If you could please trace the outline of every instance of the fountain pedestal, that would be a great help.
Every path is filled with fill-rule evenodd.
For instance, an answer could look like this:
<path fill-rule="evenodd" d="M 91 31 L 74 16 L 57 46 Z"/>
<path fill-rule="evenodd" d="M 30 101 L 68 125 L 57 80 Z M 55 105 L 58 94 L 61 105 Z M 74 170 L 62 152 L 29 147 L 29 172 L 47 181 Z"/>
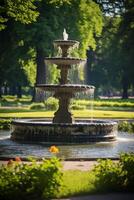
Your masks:
<path fill-rule="evenodd" d="M 54 97 L 58 98 L 59 100 L 59 106 L 58 110 L 54 113 L 53 123 L 73 123 L 73 120 L 71 112 L 69 112 L 70 97 L 71 98 L 73 97 L 72 93 L 57 93 L 59 92 L 55 93 Z"/>

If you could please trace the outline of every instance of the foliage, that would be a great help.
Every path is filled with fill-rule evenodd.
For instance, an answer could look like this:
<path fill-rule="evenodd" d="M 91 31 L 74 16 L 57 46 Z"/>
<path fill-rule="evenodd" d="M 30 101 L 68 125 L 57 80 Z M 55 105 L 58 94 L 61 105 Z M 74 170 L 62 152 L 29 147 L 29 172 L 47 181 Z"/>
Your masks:
<path fill-rule="evenodd" d="M 132 153 L 123 153 L 125 154 L 121 154 L 120 158 L 120 162 L 122 167 L 122 171 L 124 172 L 123 176 L 124 180 L 124 185 L 123 185 L 125 190 L 131 191 L 134 192 L 134 154 Z"/>
<path fill-rule="evenodd" d="M 46 67 L 44 63 L 44 57 L 50 56 L 53 52 L 53 48 L 52 44 L 54 40 L 62 36 L 63 29 L 66 23 L 66 28 L 70 38 L 79 40 L 81 44 L 81 55 L 85 56 L 86 49 L 89 45 L 95 48 L 96 44 L 96 37 L 99 37 L 101 33 L 103 24 L 102 19 L 102 15 L 98 5 L 92 1 L 85 1 L 81 0 L 77 1 L 71 0 L 58 0 L 36 1 L 32 0 L 26 1 L 15 0 L 11 1 L 3 0 L 2 10 L 6 14 L 8 22 L 4 24 L 8 27 L 1 32 L 0 37 L 0 42 L 2 45 L 0 48 L 1 59 L 0 60 L 0 73 L 3 74 L 0 81 L 0 85 L 7 85 L 13 88 L 17 85 L 17 87 L 31 85 L 33 86 L 35 82 L 35 68 L 37 67 L 36 83 L 46 83 Z M 54 67 L 50 66 L 48 70 L 48 82 L 57 82 L 58 78 L 58 73 Z M 32 48 L 33 53 L 29 54 Z M 40 15 L 37 17 L 38 13 Z"/>
<path fill-rule="evenodd" d="M 134 133 L 134 122 L 122 121 L 118 123 L 118 130 L 121 131 L 125 132 Z"/>
<path fill-rule="evenodd" d="M 134 106 L 134 102 L 130 100 L 131 101 L 127 100 L 129 101 L 119 100 L 111 100 L 113 99 L 109 100 L 110 99 L 106 100 L 102 99 L 103 100 L 97 99 L 99 100 L 73 100 L 72 102 L 72 106 L 75 106 L 73 107 L 77 106 L 77 107 L 81 106 L 85 106 L 86 108 L 90 108 L 92 104 L 95 107 L 128 107 L 133 108 Z"/>
<path fill-rule="evenodd" d="M 44 103 L 32 103 L 29 108 L 32 110 L 37 110 L 44 109 L 45 108 Z"/>
<path fill-rule="evenodd" d="M 46 102 L 44 102 L 46 110 L 57 110 L 58 108 L 58 100 L 52 97 L 50 97 L 46 100 L 44 101 Z"/>
<path fill-rule="evenodd" d="M 2 129 L 6 130 L 10 129 L 11 120 L 5 119 L 0 119 L 0 129 Z"/>
<path fill-rule="evenodd" d="M 120 155 L 120 159 L 119 162 L 116 162 L 108 159 L 104 160 L 101 159 L 99 160 L 98 161 L 99 164 L 95 166 L 94 170 L 93 168 L 93 173 L 95 176 L 94 183 L 96 187 L 97 190 L 103 192 L 103 191 L 107 192 L 120 191 L 129 191 L 133 192 L 134 184 L 134 154 L 132 153 L 124 153 Z"/>
<path fill-rule="evenodd" d="M 36 17 L 37 18 L 39 14 L 37 10 L 36 12 L 36 6 L 34 5 L 35 1 L 36 0 L 22 0 L 24 1 L 18 0 L 2 0 L 0 10 L 0 30 L 4 29 L 7 25 L 8 20 L 15 19 L 13 20 L 18 21 L 22 23 L 27 24 L 31 23 L 32 21 L 36 21 Z"/>
<path fill-rule="evenodd" d="M 100 36 L 102 31 L 103 24 L 103 20 L 102 13 L 99 7 L 95 2 L 91 1 L 86 1 L 82 0 L 80 1 L 79 10 L 78 27 L 80 37 L 80 41 L 82 42 L 81 48 L 81 52 L 82 56 L 85 56 L 86 52 L 86 50 L 90 47 L 93 49 L 97 48 L 96 47 L 96 38 Z M 88 6 L 88 10 L 87 8 Z"/>
<path fill-rule="evenodd" d="M 74 103 L 70 106 L 70 109 L 75 110 L 82 110 L 86 109 L 86 106 L 76 102 Z"/>
<path fill-rule="evenodd" d="M 129 0 L 127 1 L 122 1 L 121 7 L 122 7 L 120 15 L 114 16 L 116 15 L 110 16 L 111 15 L 105 16 L 105 24 L 103 30 L 102 36 L 99 38 L 97 47 L 95 52 L 93 52 L 93 57 L 91 67 L 91 78 L 89 77 L 91 83 L 97 86 L 102 87 L 102 86 L 108 90 L 111 88 L 116 88 L 120 90 L 122 89 L 122 98 L 128 98 L 128 89 L 133 88 L 134 84 L 133 80 L 134 72 L 133 67 L 134 60 L 133 56 L 134 52 L 134 43 L 133 39 L 134 31 L 134 24 L 133 20 L 134 12 L 134 1 Z M 121 2 L 111 1 L 111 5 L 115 3 L 119 4 Z M 115 5 L 115 9 L 118 13 L 118 10 Z M 109 3 L 109 10 L 111 6 Z"/>
<path fill-rule="evenodd" d="M 21 199 L 25 200 L 26 199 L 32 198 L 39 199 L 49 199 L 53 197 L 57 194 L 62 183 L 62 179 L 61 164 L 57 158 L 55 157 L 54 157 L 49 160 L 43 160 L 39 163 L 34 160 L 33 159 L 31 163 L 24 163 L 18 162 L 18 158 L 16 161 L 10 160 L 6 166 L 4 165 L 0 167 L 0 198 L 4 200 Z"/>

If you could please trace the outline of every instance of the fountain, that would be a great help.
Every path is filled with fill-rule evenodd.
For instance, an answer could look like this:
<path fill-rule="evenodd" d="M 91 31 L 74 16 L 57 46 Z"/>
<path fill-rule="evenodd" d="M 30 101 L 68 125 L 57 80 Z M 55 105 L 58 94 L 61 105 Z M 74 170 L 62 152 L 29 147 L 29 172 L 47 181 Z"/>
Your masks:
<path fill-rule="evenodd" d="M 47 143 L 59 143 L 63 144 L 72 143 L 88 143 L 92 141 L 113 140 L 115 139 L 117 132 L 117 123 L 115 122 L 104 120 L 106 121 L 100 120 L 75 120 L 72 116 L 71 112 L 69 110 L 70 99 L 75 97 L 75 93 L 86 91 L 90 93 L 94 93 L 94 86 L 90 85 L 69 84 L 68 76 L 68 72 L 72 65 L 77 64 L 83 63 L 86 61 L 79 58 L 69 57 L 69 49 L 79 45 L 79 42 L 74 40 L 68 40 L 68 35 L 64 28 L 63 36 L 63 40 L 55 40 L 54 43 L 55 46 L 61 49 L 62 53 L 62 57 L 57 57 L 45 58 L 46 64 L 55 64 L 60 71 L 59 84 L 56 85 L 52 84 L 37 84 L 36 86 L 41 90 L 46 91 L 50 91 L 54 93 L 54 97 L 59 100 L 59 108 L 54 114 L 52 121 L 40 119 L 13 120 L 12 125 L 12 130 L 11 138 L 14 140 L 37 141 L 43 141 Z"/>

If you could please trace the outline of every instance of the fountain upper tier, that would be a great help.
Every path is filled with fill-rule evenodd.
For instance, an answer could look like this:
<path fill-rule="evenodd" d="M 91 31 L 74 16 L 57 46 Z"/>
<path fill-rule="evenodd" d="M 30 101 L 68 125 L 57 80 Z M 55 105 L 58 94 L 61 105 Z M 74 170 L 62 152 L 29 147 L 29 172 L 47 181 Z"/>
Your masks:
<path fill-rule="evenodd" d="M 46 63 L 56 64 L 56 65 L 60 66 L 64 65 L 62 66 L 68 66 L 76 64 L 80 64 L 83 63 L 84 65 L 85 61 L 84 59 L 83 59 L 71 57 L 52 57 L 50 58 L 45 58 Z"/>
<path fill-rule="evenodd" d="M 61 48 L 62 52 L 62 57 L 67 57 L 68 55 L 68 49 L 74 47 L 78 47 L 79 46 L 79 42 L 74 40 L 55 40 L 54 42 L 54 46 L 59 47 Z"/>
<path fill-rule="evenodd" d="M 55 40 L 54 43 L 55 46 L 59 46 L 60 47 L 64 46 L 68 46 L 68 48 L 75 46 L 78 47 L 79 46 L 79 42 L 75 40 Z"/>

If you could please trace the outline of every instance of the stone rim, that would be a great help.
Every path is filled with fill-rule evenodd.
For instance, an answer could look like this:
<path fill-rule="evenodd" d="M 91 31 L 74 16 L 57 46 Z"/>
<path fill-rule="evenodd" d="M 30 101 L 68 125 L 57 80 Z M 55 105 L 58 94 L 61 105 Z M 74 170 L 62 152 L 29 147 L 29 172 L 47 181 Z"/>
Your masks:
<path fill-rule="evenodd" d="M 20 125 L 18 124 L 25 125 L 37 125 L 41 126 L 39 125 L 44 126 L 65 126 L 69 127 L 68 126 L 72 127 L 75 126 L 73 127 L 78 126 L 104 126 L 117 125 L 117 122 L 108 120 L 93 120 L 89 122 L 89 120 L 75 120 L 75 122 L 73 123 L 51 123 L 53 122 L 49 120 L 45 120 L 47 121 L 40 119 L 42 120 L 32 119 L 21 119 L 17 120 L 13 120 L 12 123 L 14 125 Z"/>

